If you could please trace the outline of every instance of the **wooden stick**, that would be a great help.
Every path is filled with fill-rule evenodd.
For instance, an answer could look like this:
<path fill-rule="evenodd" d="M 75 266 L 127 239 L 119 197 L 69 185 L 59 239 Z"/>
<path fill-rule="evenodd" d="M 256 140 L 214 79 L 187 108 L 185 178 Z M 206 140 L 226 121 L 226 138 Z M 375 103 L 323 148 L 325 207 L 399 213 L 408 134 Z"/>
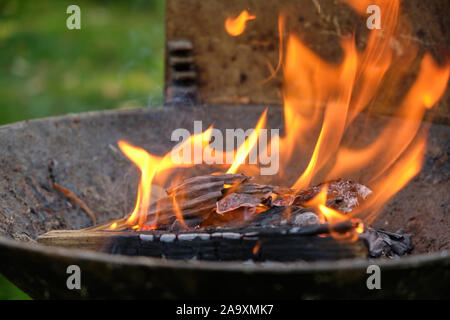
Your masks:
<path fill-rule="evenodd" d="M 299 259 L 308 261 L 331 260 L 360 257 L 367 257 L 368 253 L 367 248 L 362 241 L 353 242 L 341 240 L 337 241 L 330 236 L 317 236 L 317 234 L 327 234 L 331 228 L 327 225 L 309 227 L 295 232 L 285 228 L 265 228 L 227 229 L 208 231 L 164 232 L 160 231 L 142 232 L 124 231 L 120 232 L 104 231 L 69 231 L 65 230 L 48 232 L 38 238 L 38 242 L 45 245 L 60 246 L 64 247 L 99 251 L 108 253 L 130 255 L 138 255 L 179 259 L 228 260 L 247 260 L 252 259 L 258 261 L 272 260 L 277 261 L 294 261 Z M 342 226 L 338 228 L 332 228 L 342 230 L 351 226 Z M 258 250 L 253 249 L 258 245 Z"/>
<path fill-rule="evenodd" d="M 196 185 L 214 182 L 221 182 L 224 184 L 228 184 L 241 183 L 248 180 L 250 178 L 242 174 L 226 174 L 222 175 L 210 175 L 198 176 L 191 178 L 187 179 L 181 184 L 167 189 L 166 191 L 169 195 L 182 189 L 188 189 Z"/>
<path fill-rule="evenodd" d="M 88 215 L 91 219 L 94 225 L 96 225 L 97 221 L 95 214 L 91 211 L 84 201 L 79 198 L 73 193 L 69 190 L 68 189 L 61 186 L 56 183 L 53 183 L 53 187 L 61 192 L 68 198 L 80 206 Z"/>

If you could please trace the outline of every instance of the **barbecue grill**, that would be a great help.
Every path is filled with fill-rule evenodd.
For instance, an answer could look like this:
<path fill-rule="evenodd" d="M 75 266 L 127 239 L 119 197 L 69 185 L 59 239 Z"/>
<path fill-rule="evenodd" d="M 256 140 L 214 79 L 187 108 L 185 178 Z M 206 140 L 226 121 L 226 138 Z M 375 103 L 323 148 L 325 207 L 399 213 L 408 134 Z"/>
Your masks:
<path fill-rule="evenodd" d="M 415 248 L 411 255 L 392 259 L 370 259 L 360 258 L 311 262 L 302 261 L 282 262 L 175 260 L 161 258 L 115 255 L 99 252 L 41 245 L 35 242 L 38 236 L 55 229 L 80 229 L 90 227 L 93 223 L 85 210 L 53 188 L 52 181 L 64 186 L 82 198 L 95 213 L 99 222 L 104 223 L 121 217 L 132 209 L 139 173 L 116 148 L 118 140 L 127 140 L 155 154 L 166 154 L 175 144 L 169 140 L 172 130 L 185 127 L 192 132 L 194 119 L 222 130 L 229 128 L 252 128 L 269 104 L 267 128 L 285 128 L 279 93 L 281 82 L 279 76 L 263 86 L 256 85 L 267 71 L 264 57 L 274 58 L 277 54 L 276 13 L 282 5 L 290 6 L 292 15 L 297 15 L 296 23 L 312 25 L 310 41 L 325 58 L 336 59 L 340 54 L 335 45 L 339 34 L 360 23 L 360 18 L 346 6 L 329 1 L 321 2 L 320 15 L 311 0 L 301 4 L 291 1 L 246 2 L 256 16 L 255 25 L 239 39 L 230 38 L 223 29 L 223 20 L 214 18 L 214 14 L 237 13 L 243 8 L 242 1 L 231 1 L 226 5 L 221 1 L 182 1 L 168 0 L 166 11 L 166 106 L 154 109 L 95 112 L 21 122 L 1 127 L 0 188 L 0 272 L 33 298 L 45 299 L 68 298 L 307 298 L 429 298 L 446 296 L 450 285 L 450 254 L 448 201 L 449 153 L 448 91 L 444 95 L 432 121 L 426 119 L 421 126 L 429 127 L 427 151 L 422 171 L 391 200 L 372 226 L 412 234 Z M 369 141 L 391 120 L 400 126 L 406 119 L 393 117 L 393 106 L 375 104 L 371 114 L 361 114 L 356 117 L 353 137 L 364 129 L 360 142 Z M 428 39 L 444 39 L 445 35 L 438 22 L 446 18 L 434 9 L 449 6 L 444 1 L 433 3 L 434 8 L 420 9 L 420 1 L 411 1 L 404 8 L 406 13 L 416 17 L 418 12 L 424 13 L 412 27 L 424 29 Z M 382 290 L 368 290 L 366 284 L 368 265 L 379 265 L 382 271 Z M 71 265 L 78 265 L 82 271 L 82 290 L 68 290 L 66 286 L 67 268 Z M 306 166 L 310 158 L 298 154 L 298 166 Z M 312 150 L 317 132 L 311 131 L 311 145 L 303 148 Z M 358 43 L 364 43 L 365 33 L 360 31 Z M 322 31 L 333 28 L 334 34 Z M 333 17 L 323 18 L 328 11 Z M 428 45 L 433 52 L 438 46 Z M 186 27 L 185 21 L 194 22 Z"/>

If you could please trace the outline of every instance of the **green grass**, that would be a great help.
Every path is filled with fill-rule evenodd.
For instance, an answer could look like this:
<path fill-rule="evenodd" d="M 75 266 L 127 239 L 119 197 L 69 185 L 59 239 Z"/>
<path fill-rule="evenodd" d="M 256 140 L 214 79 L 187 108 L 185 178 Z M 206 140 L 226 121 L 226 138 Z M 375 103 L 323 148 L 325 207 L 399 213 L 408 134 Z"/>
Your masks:
<path fill-rule="evenodd" d="M 1 275 L 0 276 L 0 300 L 29 300 L 30 298 L 29 296 L 24 293 L 5 278 Z"/>
<path fill-rule="evenodd" d="M 116 1 L 86 0 L 82 1 L 64 0 L 0 0 L 0 124 L 41 117 L 94 110 L 158 106 L 163 102 L 164 0 L 140 0 Z M 28 297 L 0 275 L 0 299 L 22 299 Z M 81 30 L 68 30 L 66 26 L 67 13 L 66 8 L 72 4 L 77 4 L 81 9 Z"/>
<path fill-rule="evenodd" d="M 66 7 L 75 2 L 66 0 L 10 1 L 0 1 L 0 104 L 0 124 L 26 119 L 83 111 L 160 105 L 162 101 L 163 81 L 164 19 L 164 2 L 159 0 L 147 1 L 75 1 L 81 9 L 81 30 L 68 30 L 66 26 Z"/>

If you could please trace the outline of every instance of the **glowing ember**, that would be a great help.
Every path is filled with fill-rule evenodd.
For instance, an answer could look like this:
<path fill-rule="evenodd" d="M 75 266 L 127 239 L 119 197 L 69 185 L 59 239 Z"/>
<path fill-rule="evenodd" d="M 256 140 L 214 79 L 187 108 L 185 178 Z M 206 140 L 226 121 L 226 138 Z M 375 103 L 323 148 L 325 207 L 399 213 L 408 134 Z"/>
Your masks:
<path fill-rule="evenodd" d="M 227 18 L 225 22 L 225 28 L 228 33 L 233 36 L 238 36 L 242 34 L 245 30 L 247 21 L 253 20 L 256 19 L 256 16 L 252 15 L 251 16 L 247 10 L 243 10 L 238 16 L 234 18 L 230 17 Z"/>
<path fill-rule="evenodd" d="M 257 255 L 260 249 L 262 243 L 261 240 L 258 240 L 254 247 L 253 248 L 252 253 L 254 254 L 252 255 Z"/>

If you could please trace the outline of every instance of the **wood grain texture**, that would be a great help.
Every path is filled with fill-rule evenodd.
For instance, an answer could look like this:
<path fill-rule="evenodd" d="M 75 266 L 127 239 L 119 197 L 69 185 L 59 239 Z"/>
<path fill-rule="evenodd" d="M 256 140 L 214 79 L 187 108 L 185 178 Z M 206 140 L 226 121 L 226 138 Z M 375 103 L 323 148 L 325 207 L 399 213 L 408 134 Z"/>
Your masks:
<path fill-rule="evenodd" d="M 65 230 L 52 231 L 40 236 L 37 241 L 41 244 L 76 249 L 82 249 L 115 254 L 158 257 L 163 257 L 171 259 L 193 259 L 219 261 L 239 260 L 272 261 L 295 261 L 299 260 L 314 261 L 334 260 L 359 257 L 366 258 L 369 252 L 361 239 L 355 242 L 336 240 L 330 236 L 319 236 L 314 233 L 327 231 L 327 226 L 314 226 L 300 231 L 291 232 L 282 228 L 277 230 L 272 228 L 237 230 L 230 229 L 202 232 L 195 232 L 171 233 L 155 231 L 151 232 L 115 231 Z"/>

